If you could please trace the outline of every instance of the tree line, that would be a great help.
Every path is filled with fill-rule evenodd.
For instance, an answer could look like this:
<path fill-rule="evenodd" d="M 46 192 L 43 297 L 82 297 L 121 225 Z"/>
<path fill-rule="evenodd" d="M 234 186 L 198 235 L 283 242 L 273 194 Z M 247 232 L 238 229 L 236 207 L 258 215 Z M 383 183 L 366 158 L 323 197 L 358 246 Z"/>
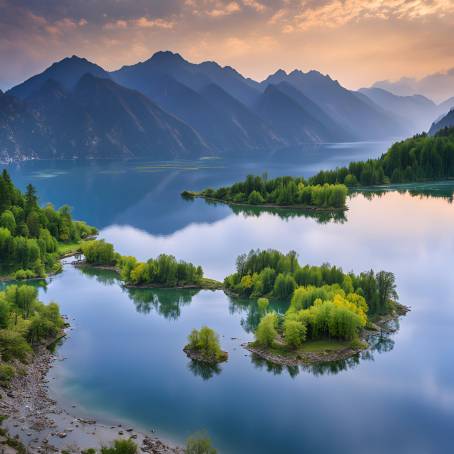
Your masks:
<path fill-rule="evenodd" d="M 440 131 L 434 136 L 430 136 L 424 133 L 393 144 L 388 151 L 379 158 L 365 161 L 352 162 L 346 167 L 342 167 L 327 171 L 322 171 L 309 179 L 309 183 L 315 185 L 342 183 L 349 187 L 378 185 L 394 183 L 407 183 L 428 180 L 437 180 L 454 178 L 454 128 L 447 128 Z"/>
<path fill-rule="evenodd" d="M 92 240 L 84 242 L 81 246 L 82 251 L 88 264 L 98 266 L 112 266 L 119 270 L 120 277 L 127 285 L 136 286 L 176 287 L 191 286 L 197 286 L 201 285 L 203 278 L 203 270 L 201 266 L 197 266 L 191 263 L 183 261 L 177 261 L 174 256 L 165 254 L 160 254 L 157 258 L 142 262 L 131 256 L 122 256 L 115 251 L 113 245 L 102 240 Z"/>
<path fill-rule="evenodd" d="M 5 274 L 16 273 L 15 278 L 44 277 L 47 272 L 57 272 L 60 266 L 58 249 L 60 244 L 76 242 L 96 233 L 96 229 L 83 222 L 73 220 L 70 208 L 66 205 L 57 210 L 50 204 L 40 208 L 36 189 L 29 183 L 24 194 L 13 183 L 7 171 L 3 170 L 0 176 L 0 255 L 2 259 L 0 273 Z"/>
<path fill-rule="evenodd" d="M 64 322 L 60 314 L 57 303 L 44 304 L 38 300 L 38 293 L 35 287 L 27 285 L 10 285 L 4 291 L 0 292 L 0 353 L 2 361 L 0 365 L 0 383 L 5 384 L 16 374 L 16 361 L 26 362 L 32 353 L 32 347 L 57 336 L 64 326 Z"/>
<path fill-rule="evenodd" d="M 320 266 L 300 265 L 295 251 L 284 254 L 276 250 L 269 249 L 267 250 L 252 250 L 247 254 L 243 254 L 238 257 L 236 263 L 236 272 L 226 277 L 224 283 L 226 290 L 241 297 L 253 298 L 268 297 L 289 300 L 297 288 L 312 286 L 319 288 L 325 285 L 332 285 L 336 284 L 347 293 L 356 293 L 365 298 L 369 313 L 376 314 L 385 314 L 390 311 L 390 302 L 398 298 L 395 288 L 395 278 L 393 273 L 383 271 L 376 273 L 372 270 L 358 274 L 344 272 L 341 268 L 328 264 L 324 264 Z"/>
<path fill-rule="evenodd" d="M 340 209 L 345 208 L 346 199 L 348 194 L 348 188 L 343 184 L 312 184 L 301 177 L 294 177 L 286 176 L 273 179 L 269 179 L 266 173 L 261 176 L 248 175 L 244 182 L 238 182 L 229 187 L 222 187 L 218 189 L 209 188 L 199 193 L 192 193 L 185 191 L 182 196 L 192 196 L 196 195 L 229 203 L 239 203 L 253 205 L 265 205 L 269 204 L 279 206 L 298 206 L 319 208 L 326 209 Z"/>

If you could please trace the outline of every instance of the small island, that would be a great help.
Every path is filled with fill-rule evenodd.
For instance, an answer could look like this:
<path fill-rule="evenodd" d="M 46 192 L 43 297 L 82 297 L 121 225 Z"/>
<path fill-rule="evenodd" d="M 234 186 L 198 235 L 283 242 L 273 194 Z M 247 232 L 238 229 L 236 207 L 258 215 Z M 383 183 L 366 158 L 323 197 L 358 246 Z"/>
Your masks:
<path fill-rule="evenodd" d="M 209 188 L 199 192 L 183 191 L 182 196 L 186 198 L 202 197 L 209 201 L 214 201 L 226 203 L 232 205 L 254 206 L 268 208 L 288 208 L 304 210 L 329 211 L 346 209 L 346 199 L 349 191 L 344 184 L 311 184 L 301 177 L 291 177 L 287 176 L 271 179 L 265 174 L 261 176 L 248 175 L 245 181 L 236 183 L 229 187 L 223 187 L 216 189 Z"/>
<path fill-rule="evenodd" d="M 386 271 L 375 272 L 371 270 L 357 275 L 353 273 L 344 273 L 341 268 L 327 264 L 319 266 L 299 265 L 296 252 L 292 251 L 285 255 L 275 250 L 256 250 L 237 258 L 237 272 L 227 277 L 224 282 L 225 291 L 233 296 L 258 299 L 257 304 L 263 315 L 255 332 L 256 341 L 243 345 L 248 350 L 273 363 L 284 365 L 312 364 L 345 359 L 367 348 L 369 336 L 374 335 L 386 328 L 388 322 L 406 313 L 409 309 L 399 304 L 394 274 Z M 268 310 L 268 297 L 284 301 L 290 301 L 290 305 L 284 315 Z"/>
<path fill-rule="evenodd" d="M 24 194 L 14 185 L 7 171 L 3 170 L 0 176 L 0 255 L 2 259 L 0 266 L 0 277 L 4 280 L 13 278 L 18 279 L 45 278 L 48 274 L 55 274 L 61 270 L 60 258 L 80 250 L 82 240 L 97 234 L 96 228 L 92 227 L 81 221 L 73 221 L 70 208 L 65 205 L 56 211 L 50 203 L 43 207 L 39 206 L 37 193 L 35 188 L 29 183 Z"/>
<path fill-rule="evenodd" d="M 177 261 L 173 255 L 161 254 L 156 258 L 143 263 L 131 256 L 122 256 L 115 251 L 113 245 L 103 240 L 91 240 L 83 243 L 81 249 L 84 256 L 82 260 L 73 263 L 77 266 L 89 266 L 97 268 L 112 270 L 118 273 L 126 288 L 168 288 L 197 289 L 218 290 L 223 288 L 222 283 L 205 277 L 201 266 L 197 266 L 191 263 L 183 261 Z"/>
<path fill-rule="evenodd" d="M 211 365 L 215 365 L 221 362 L 227 361 L 228 357 L 228 353 L 221 350 L 218 335 L 211 329 L 205 326 L 199 330 L 193 329 L 188 338 L 188 344 L 182 349 L 190 359 Z"/>

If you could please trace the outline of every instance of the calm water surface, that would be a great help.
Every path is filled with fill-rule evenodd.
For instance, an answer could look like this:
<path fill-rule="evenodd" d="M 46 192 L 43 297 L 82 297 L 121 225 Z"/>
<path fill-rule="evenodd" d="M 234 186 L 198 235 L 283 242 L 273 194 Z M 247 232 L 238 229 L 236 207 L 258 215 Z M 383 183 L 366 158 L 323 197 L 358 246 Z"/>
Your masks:
<path fill-rule="evenodd" d="M 75 215 L 101 228 L 101 236 L 114 243 L 119 252 L 145 259 L 163 252 L 203 265 L 206 275 L 220 279 L 234 270 L 236 256 L 253 248 L 276 248 L 282 251 L 297 250 L 301 263 L 320 264 L 328 261 L 349 270 L 384 269 L 395 272 L 401 302 L 412 307 L 396 334 L 379 340 L 370 354 L 324 368 L 297 369 L 277 368 L 254 360 L 240 345 L 251 338 L 258 316 L 256 306 L 230 299 L 220 291 L 124 290 L 111 273 L 68 267 L 40 291 L 43 301 L 57 300 L 72 322 L 72 333 L 59 349 L 61 359 L 52 370 L 51 391 L 67 408 L 76 403 L 78 412 L 110 421 L 123 420 L 181 444 L 193 431 L 206 430 L 221 453 L 449 453 L 454 442 L 454 367 L 453 358 L 454 288 L 454 207 L 447 196 L 453 193 L 453 185 L 442 184 L 423 188 L 437 198 L 393 192 L 370 198 L 360 194 L 352 198 L 344 220 L 322 220 L 286 212 L 235 212 L 223 205 L 211 206 L 200 200 L 186 202 L 179 197 L 180 191 L 230 183 L 250 173 L 268 171 L 271 176 L 290 174 L 310 175 L 320 168 L 333 167 L 355 159 L 377 156 L 387 147 L 382 144 L 312 148 L 297 159 L 271 159 L 253 163 L 216 160 L 173 163 L 128 162 L 91 162 L 27 163 L 9 168 L 16 182 L 23 187 L 30 181 L 38 187 L 42 202 L 73 205 Z M 194 367 L 181 350 L 191 329 L 206 324 L 219 332 L 223 348 L 229 352 L 229 361 L 215 371 Z M 275 303 L 275 310 L 285 311 L 285 304 Z"/>

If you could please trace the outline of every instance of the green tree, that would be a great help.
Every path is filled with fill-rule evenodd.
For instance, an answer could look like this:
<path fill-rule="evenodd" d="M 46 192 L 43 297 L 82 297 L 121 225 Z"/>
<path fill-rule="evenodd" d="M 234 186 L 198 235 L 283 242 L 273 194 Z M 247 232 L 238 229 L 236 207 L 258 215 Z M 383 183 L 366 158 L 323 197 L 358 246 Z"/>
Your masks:
<path fill-rule="evenodd" d="M 188 438 L 185 449 L 186 454 L 216 454 L 217 450 L 213 447 L 210 439 L 202 434 L 196 434 Z"/>
<path fill-rule="evenodd" d="M 277 323 L 277 317 L 276 313 L 268 313 L 261 319 L 255 333 L 256 341 L 259 345 L 266 347 L 271 347 L 274 343 L 275 340 L 278 334 L 276 329 Z"/>

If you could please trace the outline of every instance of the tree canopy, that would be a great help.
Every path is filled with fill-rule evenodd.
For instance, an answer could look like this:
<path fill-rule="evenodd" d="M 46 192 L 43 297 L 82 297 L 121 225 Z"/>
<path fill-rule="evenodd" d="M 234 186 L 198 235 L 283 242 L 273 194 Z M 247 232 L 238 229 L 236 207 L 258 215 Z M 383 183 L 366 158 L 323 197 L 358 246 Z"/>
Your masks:
<path fill-rule="evenodd" d="M 59 243 L 73 243 L 96 233 L 96 229 L 80 221 L 73 221 L 69 206 L 64 206 L 57 210 L 50 204 L 40 208 L 36 189 L 29 183 L 24 194 L 15 187 L 7 171 L 3 170 L 0 176 L 0 256 L 2 257 L 0 273 L 5 274 L 16 273 L 16 278 L 44 277 L 47 272 L 59 270 L 58 251 Z"/>

